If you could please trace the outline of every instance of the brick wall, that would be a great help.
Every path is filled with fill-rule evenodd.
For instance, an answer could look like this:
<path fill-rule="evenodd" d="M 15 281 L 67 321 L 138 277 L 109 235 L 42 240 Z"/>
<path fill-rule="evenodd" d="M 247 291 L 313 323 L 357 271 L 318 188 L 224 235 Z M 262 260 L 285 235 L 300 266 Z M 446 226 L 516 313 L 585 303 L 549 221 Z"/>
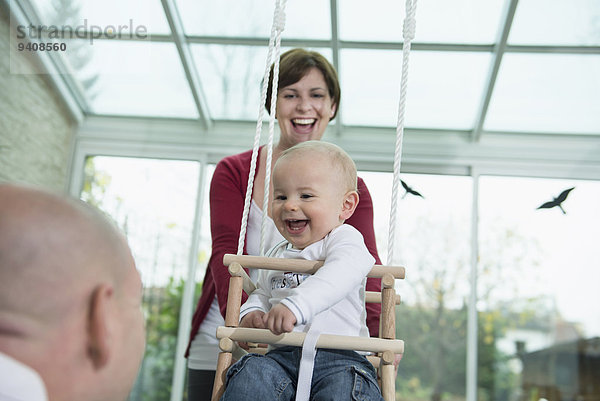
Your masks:
<path fill-rule="evenodd" d="M 7 10 L 0 6 L 0 182 L 19 182 L 44 187 L 53 191 L 64 192 L 66 188 L 68 163 L 70 156 L 70 145 L 75 133 L 75 125 L 59 97 L 52 89 L 46 80 L 46 76 L 39 74 L 18 75 L 10 73 L 10 35 L 15 35 L 15 30 L 10 28 L 10 17 Z M 11 61 L 19 63 L 19 69 L 34 72 L 40 71 L 33 57 L 21 54 Z"/>

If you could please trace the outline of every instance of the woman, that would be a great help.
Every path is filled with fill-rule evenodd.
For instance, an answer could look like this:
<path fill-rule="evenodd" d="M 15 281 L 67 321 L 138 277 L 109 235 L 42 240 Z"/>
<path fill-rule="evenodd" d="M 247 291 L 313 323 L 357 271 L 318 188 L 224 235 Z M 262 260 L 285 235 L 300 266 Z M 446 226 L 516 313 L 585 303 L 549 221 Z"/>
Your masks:
<path fill-rule="evenodd" d="M 222 262 L 224 253 L 236 253 L 252 151 L 242 153 L 224 158 L 217 166 L 212 179 L 210 193 L 212 252 L 205 275 L 202 293 L 193 318 L 190 342 L 186 355 L 188 359 L 188 399 L 192 401 L 210 399 L 219 348 L 215 337 L 216 327 L 224 324 L 224 320 L 229 279 L 229 274 Z M 298 143 L 310 140 L 320 140 L 329 122 L 336 116 L 340 100 L 340 89 L 336 71 L 326 59 L 318 53 L 299 49 L 294 49 L 282 54 L 280 61 L 280 73 L 276 116 L 280 129 L 279 142 L 273 147 L 273 165 L 283 151 Z M 258 256 L 263 202 L 267 152 L 261 148 L 259 153 L 251 205 L 248 223 L 244 253 Z M 360 201 L 354 214 L 346 223 L 352 225 L 362 233 L 366 246 L 375 259 L 377 264 L 381 263 L 377 253 L 373 225 L 373 214 L 371 197 L 363 181 L 359 177 L 358 186 Z M 367 323 L 371 336 L 378 336 L 380 304 L 367 304 Z M 264 249 L 268 249 L 283 240 L 270 217 L 270 208 Z M 367 279 L 367 290 L 380 291 L 380 279 Z M 270 83 L 265 107 L 270 110 L 271 94 Z"/>

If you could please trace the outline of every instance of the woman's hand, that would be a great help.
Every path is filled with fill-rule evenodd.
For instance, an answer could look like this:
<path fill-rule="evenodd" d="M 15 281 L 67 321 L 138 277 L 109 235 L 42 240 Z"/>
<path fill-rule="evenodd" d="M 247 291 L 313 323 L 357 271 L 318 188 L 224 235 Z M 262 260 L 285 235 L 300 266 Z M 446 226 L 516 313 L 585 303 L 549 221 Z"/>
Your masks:
<path fill-rule="evenodd" d="M 262 320 L 266 328 L 267 328 L 274 334 L 278 335 L 283 333 L 292 331 L 297 320 L 295 316 L 291 310 L 282 304 L 278 304 L 273 306 L 269 312 L 263 316 Z"/>

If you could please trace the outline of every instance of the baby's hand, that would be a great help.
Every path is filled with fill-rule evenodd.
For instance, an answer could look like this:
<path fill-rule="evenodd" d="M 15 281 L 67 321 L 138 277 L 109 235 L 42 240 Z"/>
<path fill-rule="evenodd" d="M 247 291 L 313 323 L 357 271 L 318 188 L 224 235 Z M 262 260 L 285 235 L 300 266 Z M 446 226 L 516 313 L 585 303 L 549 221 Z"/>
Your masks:
<path fill-rule="evenodd" d="M 262 317 L 265 327 L 269 329 L 273 333 L 277 335 L 286 332 L 291 332 L 293 329 L 297 321 L 295 315 L 285 306 L 281 304 L 276 304 L 278 305 L 273 306 L 269 312 Z"/>
<path fill-rule="evenodd" d="M 264 312 L 259 310 L 254 311 L 250 312 L 244 316 L 240 322 L 239 327 L 255 328 L 259 328 L 263 329 L 266 328 L 264 323 L 263 318 L 265 314 Z"/>
<path fill-rule="evenodd" d="M 239 326 L 242 327 L 254 328 L 258 328 L 262 329 L 266 328 L 263 319 L 265 313 L 261 311 L 257 310 L 249 313 L 244 316 L 240 322 Z M 238 345 L 242 348 L 248 351 L 249 347 L 246 342 L 238 342 Z M 263 346 L 263 344 L 258 345 Z"/>

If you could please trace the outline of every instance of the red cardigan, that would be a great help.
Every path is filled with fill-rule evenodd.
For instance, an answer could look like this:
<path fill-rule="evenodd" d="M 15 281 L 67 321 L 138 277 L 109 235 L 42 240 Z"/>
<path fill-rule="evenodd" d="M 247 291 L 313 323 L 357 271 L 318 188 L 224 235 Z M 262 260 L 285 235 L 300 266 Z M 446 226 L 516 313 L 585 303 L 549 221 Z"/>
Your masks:
<path fill-rule="evenodd" d="M 224 158 L 217 165 L 211 182 L 210 193 L 210 208 L 212 243 L 212 254 L 208 263 L 203 283 L 202 293 L 197 305 L 193 318 L 189 342 L 185 356 L 189 356 L 189 348 L 210 308 L 215 295 L 217 295 L 221 313 L 225 317 L 229 280 L 230 276 L 227 269 L 223 264 L 223 256 L 227 253 L 236 254 L 241 222 L 252 151 L 246 152 Z M 376 264 L 381 264 L 377 251 L 373 225 L 373 213 L 372 200 L 368 190 L 363 180 L 358 177 L 358 190 L 360 198 L 359 204 L 354 213 L 346 222 L 356 228 L 363 236 L 367 247 L 372 256 L 376 259 Z M 376 303 L 367 303 L 367 323 L 371 336 L 378 336 L 379 330 L 379 317 L 381 310 L 381 305 Z M 370 291 L 381 291 L 381 279 L 368 278 L 366 288 Z M 247 299 L 247 295 L 243 292 L 243 303 Z"/>

